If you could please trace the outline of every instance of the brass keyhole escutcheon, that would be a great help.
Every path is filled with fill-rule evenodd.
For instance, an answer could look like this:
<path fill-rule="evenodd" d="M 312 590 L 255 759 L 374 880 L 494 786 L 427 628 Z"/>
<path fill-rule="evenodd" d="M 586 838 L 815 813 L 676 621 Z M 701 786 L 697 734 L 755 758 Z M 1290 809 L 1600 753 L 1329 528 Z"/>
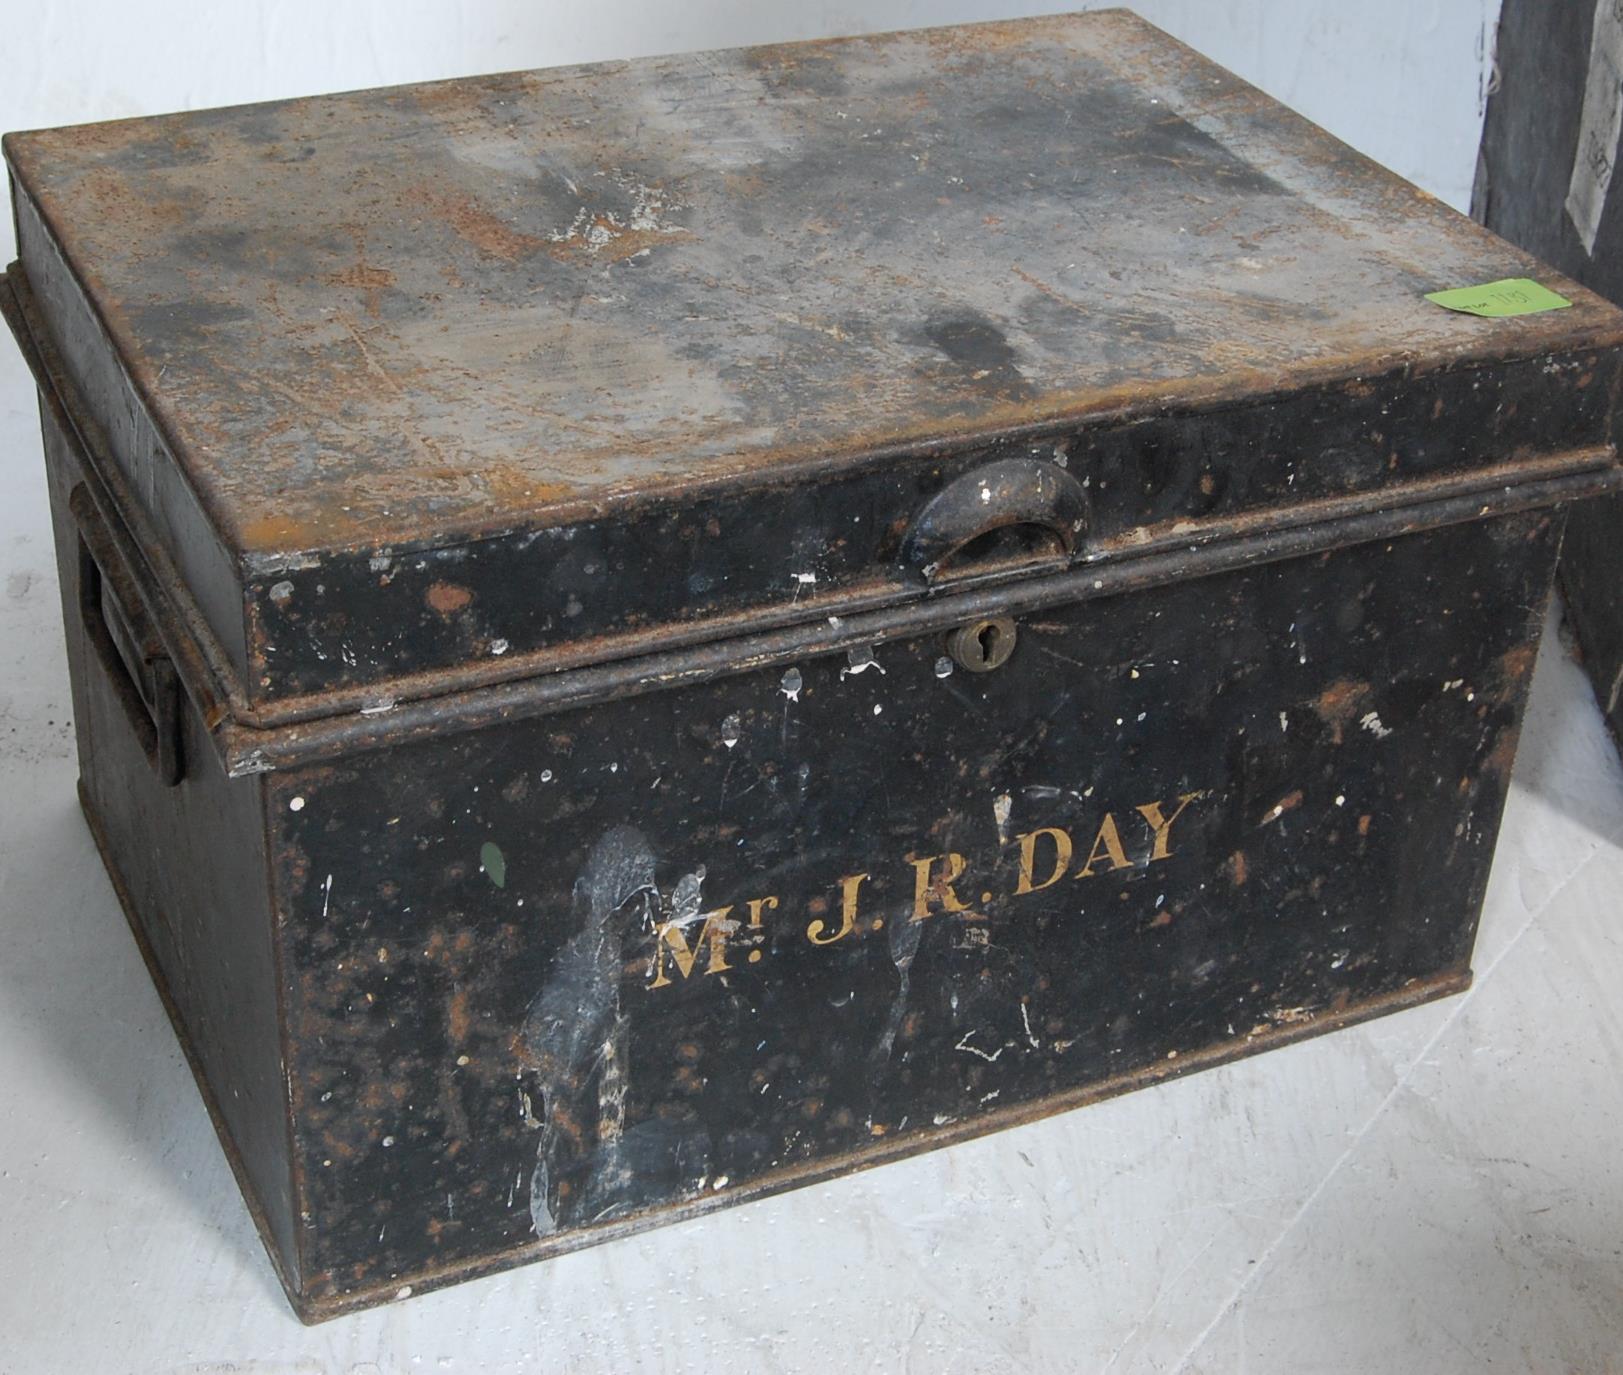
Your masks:
<path fill-rule="evenodd" d="M 974 621 L 951 632 L 947 638 L 947 649 L 954 662 L 967 671 L 979 673 L 993 670 L 1007 662 L 1013 651 L 1017 640 L 1017 627 L 1012 619 L 999 617 Z"/>

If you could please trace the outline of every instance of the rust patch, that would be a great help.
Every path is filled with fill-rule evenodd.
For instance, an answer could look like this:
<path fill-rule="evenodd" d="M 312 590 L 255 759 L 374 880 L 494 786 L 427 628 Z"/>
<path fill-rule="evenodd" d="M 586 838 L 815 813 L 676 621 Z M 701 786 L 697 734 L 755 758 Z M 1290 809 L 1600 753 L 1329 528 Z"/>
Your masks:
<path fill-rule="evenodd" d="M 1304 797 L 1303 791 L 1299 789 L 1292 792 L 1281 799 L 1261 818 L 1258 824 L 1263 825 L 1271 824 L 1285 814 L 1300 805 Z"/>
<path fill-rule="evenodd" d="M 1511 688 L 1519 687 L 1531 673 L 1537 656 L 1537 642 L 1518 645 L 1499 657 L 1495 664 L 1502 683 Z"/>
<path fill-rule="evenodd" d="M 273 511 L 244 523 L 239 533 L 245 546 L 259 550 L 286 553 L 303 549 L 310 539 L 310 532 L 303 523 L 284 513 Z"/>
<path fill-rule="evenodd" d="M 1338 745 L 1343 742 L 1345 729 L 1365 708 L 1372 694 L 1368 683 L 1344 678 L 1333 683 L 1309 703 L 1315 713 L 1331 729 L 1333 743 Z"/>
<path fill-rule="evenodd" d="M 328 275 L 324 278 L 328 284 L 357 290 L 363 293 L 366 312 L 375 317 L 380 313 L 382 291 L 395 287 L 397 281 L 396 274 L 387 269 L 376 267 L 360 261 L 348 268 Z"/>
<path fill-rule="evenodd" d="M 443 581 L 438 581 L 429 586 L 425 599 L 430 608 L 442 616 L 449 616 L 461 611 L 471 603 L 473 596 L 471 590 L 464 586 Z"/>
<path fill-rule="evenodd" d="M 1508 779 L 1514 764 L 1517 746 L 1517 732 L 1508 730 L 1502 732 L 1494 746 L 1483 761 L 1484 771 L 1502 779 Z"/>
<path fill-rule="evenodd" d="M 1244 850 L 1237 850 L 1230 856 L 1229 867 L 1232 883 L 1237 887 L 1243 887 L 1248 880 L 1248 862 Z"/>
<path fill-rule="evenodd" d="M 471 1028 L 471 1015 L 468 989 L 464 986 L 458 986 L 450 998 L 447 1008 L 447 1027 L 453 1046 L 465 1043 Z"/>
<path fill-rule="evenodd" d="M 132 195 L 128 181 L 116 171 L 105 167 L 97 167 L 84 175 L 78 182 L 78 189 L 95 212 L 124 226 L 131 239 L 158 238 L 185 225 L 193 214 L 193 209 L 176 199 Z"/>
<path fill-rule="evenodd" d="M 462 484 L 472 479 L 478 482 L 494 504 L 503 507 L 520 507 L 530 504 L 544 504 L 563 500 L 571 494 L 571 489 L 564 483 L 539 480 L 505 465 L 494 465 L 473 473 L 463 469 L 449 467 L 433 470 L 431 476 L 442 482 Z"/>
<path fill-rule="evenodd" d="M 479 113 L 481 102 L 494 97 L 516 99 L 527 93 L 539 90 L 545 85 L 546 72 L 520 71 L 469 78 L 437 81 L 400 88 L 401 94 L 426 113 Z M 625 64 L 603 63 L 603 68 L 614 68 Z"/>
<path fill-rule="evenodd" d="M 468 195 L 446 195 L 419 188 L 422 201 L 435 210 L 457 235 L 484 255 L 507 262 L 515 262 L 545 247 L 545 239 L 519 231 Z"/>
<path fill-rule="evenodd" d="M 673 240 L 692 238 L 691 232 L 680 227 L 646 228 L 627 226 L 608 214 L 599 214 L 566 237 L 547 244 L 547 252 L 558 260 L 573 262 L 619 262 Z"/>
<path fill-rule="evenodd" d="M 975 25 L 971 28 L 960 26 L 923 29 L 905 36 L 939 51 L 973 59 L 996 53 L 1017 51 L 1031 46 L 1038 39 L 1062 46 L 1067 35 L 1061 16 L 1028 18 L 1017 21 L 994 21 Z M 1120 24 L 1119 15 L 1109 14 L 1101 17 L 1104 23 Z M 843 41 L 853 43 L 873 40 L 849 39 Z"/>

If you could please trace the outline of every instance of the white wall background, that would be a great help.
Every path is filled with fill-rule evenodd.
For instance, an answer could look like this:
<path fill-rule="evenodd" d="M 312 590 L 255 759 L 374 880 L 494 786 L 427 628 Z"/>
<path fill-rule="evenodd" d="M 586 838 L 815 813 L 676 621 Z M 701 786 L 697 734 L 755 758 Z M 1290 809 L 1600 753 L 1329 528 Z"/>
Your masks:
<path fill-rule="evenodd" d="M 1104 7 L 1097 1 L 1047 6 L 1025 0 L 875 0 L 859 5 L 831 0 L 444 0 L 240 0 L 203 5 L 187 0 L 0 0 L 6 41 L 0 88 L 0 130 L 39 127 L 477 73 L 1010 16 L 1055 9 Z M 1131 7 L 1410 179 L 1462 209 L 1468 204 L 1498 0 L 1139 0 Z M 4 230 L 8 261 L 12 250 L 9 220 Z"/>

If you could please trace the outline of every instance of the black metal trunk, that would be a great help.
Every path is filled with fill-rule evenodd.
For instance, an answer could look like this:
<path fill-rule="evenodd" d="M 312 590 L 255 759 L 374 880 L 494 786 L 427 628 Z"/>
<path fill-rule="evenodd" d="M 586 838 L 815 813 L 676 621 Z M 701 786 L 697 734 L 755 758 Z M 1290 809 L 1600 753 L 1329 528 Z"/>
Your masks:
<path fill-rule="evenodd" d="M 1623 220 L 1617 211 L 1623 181 L 1612 186 L 1610 166 L 1617 158 L 1616 134 L 1598 109 L 1590 120 L 1614 140 L 1587 150 L 1583 145 L 1586 93 L 1591 62 L 1603 69 L 1616 53 L 1592 51 L 1597 30 L 1605 49 L 1608 33 L 1623 29 L 1614 5 L 1553 5 L 1533 0 L 1504 0 L 1496 43 L 1495 86 L 1487 104 L 1472 211 L 1485 225 L 1616 303 L 1623 302 Z M 1559 571 L 1569 617 L 1583 651 L 1584 663 L 1614 739 L 1623 744 L 1623 597 L 1623 499 L 1588 502 L 1572 516 Z M 1598 153 L 1608 182 L 1594 186 L 1600 212 L 1592 242 L 1586 245 L 1566 205 L 1574 180 L 1583 181 L 1579 163 L 1592 166 Z"/>
<path fill-rule="evenodd" d="M 482 80 L 17 137 L 7 143 L 23 255 L 0 299 L 39 376 L 87 815 L 294 1305 L 312 1319 L 928 1148 L 1463 988 L 1567 501 L 1617 487 L 1613 432 L 1623 333 L 1617 312 L 1570 284 L 1571 309 L 1512 321 L 1465 320 L 1425 303 L 1424 291 L 1541 270 L 1128 15 L 1108 14 Z"/>

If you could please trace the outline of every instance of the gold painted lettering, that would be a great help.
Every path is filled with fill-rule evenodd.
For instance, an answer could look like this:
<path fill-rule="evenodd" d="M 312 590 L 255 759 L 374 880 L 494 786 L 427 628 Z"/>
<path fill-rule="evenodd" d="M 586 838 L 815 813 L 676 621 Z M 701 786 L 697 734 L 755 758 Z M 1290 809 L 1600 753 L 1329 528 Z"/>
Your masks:
<path fill-rule="evenodd" d="M 684 923 L 680 921 L 664 922 L 657 930 L 652 972 L 655 976 L 649 986 L 656 989 L 672 983 L 666 971 L 665 956 L 668 952 L 683 979 L 690 977 L 701 945 L 708 946 L 707 974 L 717 974 L 731 968 L 726 959 L 726 941 L 739 924 L 727 918 L 733 909 L 729 906 L 703 914 L 703 923 L 697 940 L 690 947 L 682 929 Z"/>
<path fill-rule="evenodd" d="M 769 895 L 748 900 L 749 916 L 749 926 L 753 932 L 759 932 L 764 926 L 763 918 L 765 910 L 779 907 L 779 898 Z M 762 958 L 763 952 L 758 943 L 750 950 L 747 958 L 750 963 L 758 963 Z"/>
<path fill-rule="evenodd" d="M 833 934 L 825 936 L 826 924 L 821 918 L 814 919 L 806 929 L 807 938 L 816 945 L 825 945 L 833 943 L 850 934 L 855 927 L 857 915 L 859 890 L 863 881 L 870 877 L 866 872 L 844 876 L 841 880 L 841 925 Z"/>
<path fill-rule="evenodd" d="M 1044 889 L 1059 881 L 1069 866 L 1073 853 L 1073 845 L 1070 835 L 1064 829 L 1044 827 L 1017 836 L 1020 843 L 1020 856 L 1016 896 Z M 1044 836 L 1052 838 L 1054 846 L 1054 859 L 1051 874 L 1040 882 L 1034 881 L 1037 840 Z"/>
<path fill-rule="evenodd" d="M 1153 843 L 1149 863 L 1170 857 L 1169 838 L 1170 829 L 1190 803 L 1204 795 L 1197 791 L 1181 795 L 1178 800 L 1179 805 L 1170 817 L 1164 817 L 1158 802 L 1141 805 L 1136 808 L 1153 830 Z"/>
<path fill-rule="evenodd" d="M 1094 864 L 1102 858 L 1109 858 L 1112 870 L 1131 867 L 1123 848 L 1113 814 L 1106 812 L 1091 850 L 1084 864 L 1073 877 L 1082 878 L 1091 876 Z"/>
<path fill-rule="evenodd" d="M 970 909 L 957 898 L 952 886 L 964 873 L 966 862 L 962 856 L 952 851 L 945 854 L 910 861 L 915 869 L 915 893 L 912 920 L 921 921 L 930 916 L 932 903 L 939 905 L 944 912 L 963 912 Z M 932 872 L 939 861 L 944 865 L 944 873 L 932 876 Z"/>

